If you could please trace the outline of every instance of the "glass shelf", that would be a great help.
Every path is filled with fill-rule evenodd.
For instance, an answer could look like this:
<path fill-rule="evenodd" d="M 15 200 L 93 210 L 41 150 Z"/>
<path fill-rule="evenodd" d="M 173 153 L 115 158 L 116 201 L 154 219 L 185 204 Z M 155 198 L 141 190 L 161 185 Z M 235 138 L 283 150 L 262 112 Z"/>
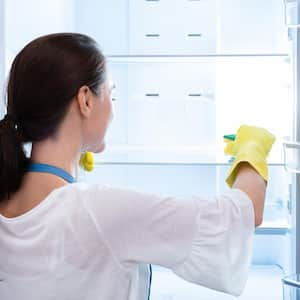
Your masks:
<path fill-rule="evenodd" d="M 228 167 L 233 163 L 229 162 L 211 162 L 207 161 L 199 162 L 195 161 L 191 162 L 172 162 L 160 161 L 162 162 L 154 161 L 152 162 L 148 160 L 146 161 L 138 161 L 133 161 L 99 161 L 95 162 L 96 167 L 97 166 L 106 166 L 104 165 L 111 166 L 163 166 L 199 166 L 197 167 L 206 166 L 226 166 Z M 268 163 L 269 168 L 270 167 L 277 166 L 279 167 L 284 165 L 281 163 Z"/>
<path fill-rule="evenodd" d="M 239 53 L 217 54 L 212 54 L 206 53 L 208 54 L 188 55 L 169 54 L 167 55 L 107 55 L 106 57 L 109 62 L 116 63 L 132 63 L 139 62 L 137 63 L 147 62 L 156 63 L 156 62 L 160 63 L 171 62 L 177 63 L 184 62 L 201 62 L 205 59 L 215 59 L 213 60 L 222 59 L 230 59 L 249 58 L 247 59 L 256 58 L 280 58 L 280 57 L 284 58 L 287 63 L 290 59 L 288 51 L 285 53 L 254 53 L 256 54 L 248 53 Z"/>
<path fill-rule="evenodd" d="M 228 165 L 232 163 L 232 158 L 229 156 L 224 154 L 225 143 L 221 142 L 216 142 L 217 146 L 216 147 L 186 146 L 179 147 L 166 146 L 156 147 L 148 145 L 140 146 L 118 145 L 107 145 L 105 152 L 98 154 L 94 154 L 96 164 L 99 165 L 130 165 L 134 164 L 147 165 L 214 165 Z M 268 164 L 271 166 L 284 166 L 283 156 L 274 150 L 271 151 L 270 155 L 268 158 Z"/>

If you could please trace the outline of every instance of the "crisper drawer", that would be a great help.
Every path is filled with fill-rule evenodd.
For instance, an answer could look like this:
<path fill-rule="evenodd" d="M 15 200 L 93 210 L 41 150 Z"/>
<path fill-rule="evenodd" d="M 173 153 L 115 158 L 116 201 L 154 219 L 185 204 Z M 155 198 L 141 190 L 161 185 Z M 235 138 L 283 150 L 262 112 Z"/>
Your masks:
<path fill-rule="evenodd" d="M 284 24 L 284 13 L 283 0 L 270 0 L 266 1 L 256 0 L 135 0 L 121 0 L 109 1 L 90 0 L 85 2 L 74 0 L 73 5 L 75 30 L 89 34 L 97 39 L 107 55 L 183 55 L 265 53 L 287 53 L 288 49 L 287 42 L 287 34 Z"/>

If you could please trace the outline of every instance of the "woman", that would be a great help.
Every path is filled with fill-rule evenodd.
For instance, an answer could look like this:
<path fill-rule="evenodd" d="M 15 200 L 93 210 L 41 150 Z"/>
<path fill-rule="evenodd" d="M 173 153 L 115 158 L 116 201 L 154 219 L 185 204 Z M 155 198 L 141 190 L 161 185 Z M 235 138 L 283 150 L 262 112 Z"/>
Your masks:
<path fill-rule="evenodd" d="M 256 165 L 257 157 L 266 172 L 266 157 L 274 141 L 272 136 L 265 130 L 252 127 L 243 128 L 239 131 L 235 142 L 228 145 L 227 151 L 238 158 L 229 176 L 233 190 L 209 200 L 204 197 L 194 197 L 185 201 L 94 184 L 76 183 L 74 177 L 80 155 L 83 151 L 101 152 L 105 147 L 104 136 L 112 117 L 111 93 L 112 87 L 108 81 L 105 59 L 94 41 L 85 35 L 69 33 L 42 36 L 28 44 L 15 58 L 10 73 L 7 92 L 7 114 L 0 124 L 0 299 L 28 300 L 43 299 L 148 299 L 150 287 L 150 273 L 149 264 L 157 264 L 171 269 L 178 275 L 191 282 L 236 295 L 240 294 L 245 284 L 250 261 L 254 227 L 262 222 L 262 218 L 267 178 Z M 25 156 L 22 145 L 27 142 L 33 142 L 30 159 Z M 249 151 L 239 151 L 248 147 L 256 156 L 253 162 Z"/>

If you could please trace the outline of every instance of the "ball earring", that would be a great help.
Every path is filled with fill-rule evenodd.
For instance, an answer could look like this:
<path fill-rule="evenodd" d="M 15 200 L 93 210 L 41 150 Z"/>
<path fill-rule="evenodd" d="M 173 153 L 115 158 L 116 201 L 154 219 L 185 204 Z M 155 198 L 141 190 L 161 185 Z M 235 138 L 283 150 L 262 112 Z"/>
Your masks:
<path fill-rule="evenodd" d="M 94 160 L 93 153 L 88 151 L 83 153 L 82 153 L 80 158 L 79 165 L 82 168 L 86 171 L 90 172 L 91 171 L 94 169 Z"/>

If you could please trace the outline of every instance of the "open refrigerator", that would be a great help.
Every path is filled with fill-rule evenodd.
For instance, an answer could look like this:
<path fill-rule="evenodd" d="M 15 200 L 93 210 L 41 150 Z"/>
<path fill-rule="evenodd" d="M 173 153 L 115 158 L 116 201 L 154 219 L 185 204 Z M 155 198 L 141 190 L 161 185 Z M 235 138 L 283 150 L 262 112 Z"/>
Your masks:
<path fill-rule="evenodd" d="M 193 195 L 205 195 L 210 196 L 224 192 L 228 188 L 225 183 L 226 172 L 230 165 L 229 158 L 223 155 L 223 134 L 235 133 L 240 124 L 251 124 L 267 128 L 276 135 L 277 140 L 269 158 L 270 173 L 263 224 L 256 229 L 253 258 L 247 286 L 240 299 L 283 299 L 282 279 L 285 275 L 300 272 L 299 250 L 300 241 L 296 234 L 300 229 L 300 208 L 297 204 L 300 182 L 297 171 L 297 143 L 300 139 L 299 103 L 297 91 L 299 76 L 297 45 L 299 32 L 297 24 L 298 8 L 297 1 L 265 0 L 64 0 L 39 1 L 0 0 L 0 87 L 3 91 L 12 59 L 25 44 L 34 38 L 47 33 L 67 31 L 86 33 L 96 39 L 106 56 L 111 76 L 115 83 L 114 105 L 115 115 L 107 136 L 107 147 L 104 153 L 96 155 L 96 169 L 91 173 L 79 173 L 80 180 L 181 197 L 183 201 Z M 151 299 L 158 300 L 235 299 L 233 297 L 185 282 L 170 271 L 159 266 L 153 266 Z M 4 114 L 4 106 L 0 107 L 0 112 Z"/>

